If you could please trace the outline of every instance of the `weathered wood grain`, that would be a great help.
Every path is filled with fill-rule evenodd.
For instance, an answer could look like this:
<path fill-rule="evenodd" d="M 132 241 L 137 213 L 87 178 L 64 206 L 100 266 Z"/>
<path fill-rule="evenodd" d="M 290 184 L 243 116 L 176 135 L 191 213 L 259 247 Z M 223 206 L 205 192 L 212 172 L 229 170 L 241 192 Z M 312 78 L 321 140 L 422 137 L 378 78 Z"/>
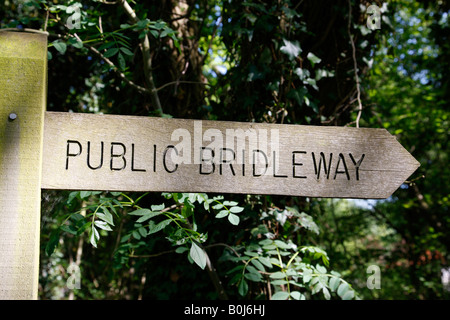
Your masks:
<path fill-rule="evenodd" d="M 417 168 L 420 164 L 384 129 L 304 126 L 154 118 L 146 117 L 60 113 L 47 112 L 45 118 L 43 174 L 42 188 L 53 189 L 133 191 L 200 192 L 222 193 L 271 194 L 316 197 L 349 198 L 388 198 Z M 170 154 L 174 154 L 175 147 L 179 157 L 184 156 L 184 163 L 172 163 Z M 238 146 L 239 132 L 247 135 L 245 149 Z M 263 162 L 252 167 L 253 156 Z M 207 163 L 212 154 L 215 150 L 214 165 Z M 190 139 L 189 149 L 182 146 Z M 241 161 L 243 151 L 245 161 Z"/>
<path fill-rule="evenodd" d="M 47 85 L 47 36 L 40 34 L 9 32 L 0 32 L 0 196 L 0 299 L 36 299 L 38 290 L 39 244 L 40 231 L 41 171 L 43 127 Z"/>

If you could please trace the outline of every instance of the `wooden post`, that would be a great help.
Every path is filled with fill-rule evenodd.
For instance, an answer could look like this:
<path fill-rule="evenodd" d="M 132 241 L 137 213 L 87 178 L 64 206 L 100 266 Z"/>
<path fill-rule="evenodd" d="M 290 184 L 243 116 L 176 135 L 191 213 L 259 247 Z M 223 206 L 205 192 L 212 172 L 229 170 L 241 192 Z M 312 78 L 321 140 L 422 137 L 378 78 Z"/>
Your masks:
<path fill-rule="evenodd" d="M 40 220 L 41 178 L 44 115 L 46 103 L 47 81 L 47 35 L 38 33 L 0 31 L 0 299 L 37 299 L 38 287 Z"/>

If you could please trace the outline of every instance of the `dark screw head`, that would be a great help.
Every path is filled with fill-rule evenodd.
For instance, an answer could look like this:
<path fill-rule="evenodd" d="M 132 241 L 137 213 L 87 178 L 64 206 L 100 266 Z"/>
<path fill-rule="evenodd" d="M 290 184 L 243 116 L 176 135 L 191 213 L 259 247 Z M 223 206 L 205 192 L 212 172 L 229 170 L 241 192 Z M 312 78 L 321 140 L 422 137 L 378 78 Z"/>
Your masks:
<path fill-rule="evenodd" d="M 9 122 L 10 121 L 14 121 L 17 117 L 17 114 L 13 113 L 10 113 L 8 117 Z"/>

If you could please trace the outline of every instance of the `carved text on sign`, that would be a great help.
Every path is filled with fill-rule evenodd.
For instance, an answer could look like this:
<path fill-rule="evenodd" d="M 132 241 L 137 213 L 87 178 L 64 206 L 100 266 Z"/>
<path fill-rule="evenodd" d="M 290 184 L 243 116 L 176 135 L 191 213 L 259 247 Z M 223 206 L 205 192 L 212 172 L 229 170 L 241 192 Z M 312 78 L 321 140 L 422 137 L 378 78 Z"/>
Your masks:
<path fill-rule="evenodd" d="M 302 170 L 303 162 L 309 162 L 314 168 L 313 178 L 331 179 L 336 180 L 339 176 L 351 180 L 360 180 L 360 168 L 366 154 L 356 156 L 351 153 L 338 153 L 338 154 L 300 150 L 293 150 L 288 157 L 292 160 L 287 167 L 280 169 L 276 159 L 281 157 L 275 150 L 270 154 L 258 149 L 250 150 L 241 149 L 242 159 L 249 159 L 248 163 L 237 163 L 235 150 L 228 148 L 218 148 L 218 154 L 211 147 L 200 147 L 198 151 L 200 161 L 197 172 L 202 175 L 218 174 L 223 176 L 226 171 L 225 167 L 229 168 L 228 174 L 234 176 L 238 175 L 257 177 L 268 174 L 278 178 L 286 178 L 290 177 L 304 179 L 308 178 Z M 144 164 L 142 159 L 136 159 L 136 144 L 127 145 L 121 142 L 108 142 L 102 141 L 94 143 L 88 140 L 84 146 L 79 140 L 67 140 L 65 164 L 65 169 L 69 171 L 71 162 L 78 161 L 85 164 L 91 170 L 105 170 L 116 171 L 129 170 L 135 172 L 156 172 L 157 168 L 169 174 L 177 171 L 180 163 L 174 162 L 172 154 L 179 155 L 179 151 L 176 146 L 170 145 L 160 148 L 155 144 L 145 147 L 145 152 L 149 157 L 149 163 Z M 142 164 L 138 167 L 136 163 Z"/>

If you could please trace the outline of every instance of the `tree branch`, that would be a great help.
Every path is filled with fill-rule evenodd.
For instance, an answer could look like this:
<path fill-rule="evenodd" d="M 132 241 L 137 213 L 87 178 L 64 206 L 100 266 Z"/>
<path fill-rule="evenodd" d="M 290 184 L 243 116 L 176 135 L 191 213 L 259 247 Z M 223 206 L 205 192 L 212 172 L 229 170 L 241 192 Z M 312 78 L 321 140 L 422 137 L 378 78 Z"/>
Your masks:
<path fill-rule="evenodd" d="M 196 84 L 208 86 L 210 85 L 207 83 L 196 81 L 172 81 L 174 82 L 169 82 L 156 89 L 156 91 L 160 91 L 162 89 L 171 85 L 186 84 Z"/>
<path fill-rule="evenodd" d="M 206 269 L 211 280 L 212 281 L 218 295 L 219 299 L 224 300 L 228 300 L 228 297 L 223 286 L 219 277 L 210 259 L 208 254 L 204 251 L 206 258 Z M 200 246 L 203 250 L 202 246 Z"/>
<path fill-rule="evenodd" d="M 144 72 L 149 88 L 149 92 L 151 97 L 152 103 L 154 107 L 161 117 L 163 111 L 156 88 L 154 82 L 153 75 L 151 71 L 152 67 L 152 63 L 150 42 L 147 33 L 141 40 L 141 50 L 143 57 Z M 104 0 L 100 3 L 111 5 L 120 4 L 131 20 L 135 24 L 140 21 L 133 9 L 126 0 L 110 1 L 106 1 Z"/>
<path fill-rule="evenodd" d="M 83 44 L 83 45 L 98 56 L 106 63 L 113 68 L 114 72 L 123 80 L 132 87 L 136 89 L 139 92 L 143 94 L 151 94 L 150 90 L 141 86 L 138 85 L 132 81 L 127 78 L 124 73 L 123 73 L 116 67 L 112 61 L 107 58 L 99 51 L 94 47 L 86 44 Z"/>
<path fill-rule="evenodd" d="M 147 34 L 141 39 L 141 50 L 143 57 L 144 72 L 146 79 L 148 83 L 153 105 L 156 110 L 159 113 L 160 117 L 163 113 L 162 107 L 159 98 L 154 82 L 153 75 L 151 71 L 152 67 L 152 63 L 150 42 Z M 120 3 L 125 11 L 132 21 L 133 23 L 137 23 L 140 21 L 135 12 L 126 0 L 122 0 Z"/>
<path fill-rule="evenodd" d="M 356 50 L 353 38 L 351 32 L 352 11 L 351 0 L 348 0 L 349 8 L 348 32 L 350 39 L 352 47 L 352 53 L 354 65 L 354 70 L 356 85 L 357 94 L 358 108 L 358 112 L 356 120 L 356 127 L 359 128 L 359 122 L 362 112 L 363 107 L 362 106 L 360 95 L 361 95 L 360 90 L 360 84 L 358 74 L 358 69 L 356 57 Z"/>
<path fill-rule="evenodd" d="M 102 1 L 98 1 L 104 4 L 113 5 L 120 3 L 122 0 L 113 1 L 109 1 L 101 0 Z"/>
<path fill-rule="evenodd" d="M 175 250 L 169 250 L 167 251 L 163 251 L 158 253 L 146 255 L 137 255 L 131 254 L 127 257 L 132 258 L 153 258 L 161 256 L 167 254 L 175 253 L 177 251 Z"/>
<path fill-rule="evenodd" d="M 227 244 L 223 243 L 214 243 L 216 244 L 212 244 L 204 247 L 206 249 L 213 247 L 220 246 L 221 246 L 225 247 L 229 249 L 238 257 L 240 257 L 240 255 L 234 248 Z"/>

